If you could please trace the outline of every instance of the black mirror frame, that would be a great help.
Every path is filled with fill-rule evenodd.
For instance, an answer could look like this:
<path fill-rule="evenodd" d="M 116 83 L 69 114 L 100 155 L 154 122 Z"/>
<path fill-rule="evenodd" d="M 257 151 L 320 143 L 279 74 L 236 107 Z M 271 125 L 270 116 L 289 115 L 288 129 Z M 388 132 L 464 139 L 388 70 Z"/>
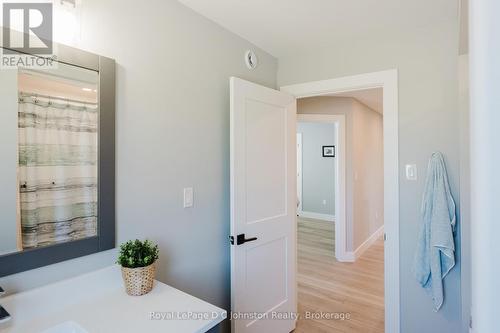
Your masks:
<path fill-rule="evenodd" d="M 54 52 L 59 62 L 92 70 L 99 72 L 98 104 L 99 112 L 98 138 L 98 236 L 7 254 L 0 256 L 0 277 L 9 275 L 75 258 L 115 248 L 115 61 L 109 58 L 84 51 L 60 44 L 54 43 Z"/>

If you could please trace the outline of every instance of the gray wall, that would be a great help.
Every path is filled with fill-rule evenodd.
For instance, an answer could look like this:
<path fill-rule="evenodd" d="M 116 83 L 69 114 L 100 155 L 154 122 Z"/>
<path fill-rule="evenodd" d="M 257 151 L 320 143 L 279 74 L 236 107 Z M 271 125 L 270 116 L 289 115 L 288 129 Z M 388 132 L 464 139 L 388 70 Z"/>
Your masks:
<path fill-rule="evenodd" d="M 17 71 L 11 70 L 2 70 L 0 77 L 0 99 L 2 106 L 0 109 L 0 155 L 1 157 L 0 170 L 0 255 L 3 253 L 14 252 L 17 250 L 17 164 L 18 159 L 17 152 L 17 143 L 18 139 L 17 132 L 18 123 L 17 108 Z"/>
<path fill-rule="evenodd" d="M 295 54 L 279 59 L 278 82 L 279 86 L 396 68 L 399 70 L 399 139 L 400 189 L 400 263 L 401 331 L 405 333 L 422 332 L 466 332 L 461 318 L 461 287 L 460 233 L 456 235 L 456 254 L 457 264 L 445 280 L 445 303 L 438 313 L 432 312 L 432 300 L 417 283 L 412 272 L 412 265 L 420 223 L 420 208 L 426 165 L 432 152 L 438 150 L 445 155 L 452 191 L 455 199 L 459 204 L 459 130 L 457 65 L 458 57 L 458 21 L 444 16 L 439 24 L 418 27 L 413 31 L 396 32 L 392 35 L 381 36 L 377 34 L 367 35 L 365 40 L 352 41 L 325 48 L 321 52 L 315 51 Z M 404 164 L 417 164 L 419 171 L 419 181 L 407 181 L 404 175 Z M 449 1 L 449 13 L 457 13 L 456 2 Z"/>
<path fill-rule="evenodd" d="M 322 157 L 322 146 L 327 145 L 336 145 L 336 133 L 335 124 L 321 123 L 299 122 L 297 125 L 297 133 L 302 133 L 302 211 L 330 215 L 335 215 L 335 158 Z M 325 199 L 325 204 L 322 203 Z"/>
<path fill-rule="evenodd" d="M 157 276 L 160 280 L 228 310 L 230 290 L 229 247 L 229 76 L 237 76 L 275 89 L 277 65 L 276 59 L 235 35 L 172 0 L 156 0 L 140 4 L 135 1 L 112 0 L 108 1 L 88 0 L 83 2 L 81 48 L 116 59 L 117 65 L 117 171 L 117 242 L 147 237 L 160 245 L 160 258 Z M 115 263 L 114 250 L 0 279 L 0 284 L 10 291 L 22 290 Z M 244 64 L 244 52 L 250 48 L 255 50 L 259 58 L 259 67 L 251 72 Z M 182 209 L 183 187 L 194 187 L 194 208 Z"/>

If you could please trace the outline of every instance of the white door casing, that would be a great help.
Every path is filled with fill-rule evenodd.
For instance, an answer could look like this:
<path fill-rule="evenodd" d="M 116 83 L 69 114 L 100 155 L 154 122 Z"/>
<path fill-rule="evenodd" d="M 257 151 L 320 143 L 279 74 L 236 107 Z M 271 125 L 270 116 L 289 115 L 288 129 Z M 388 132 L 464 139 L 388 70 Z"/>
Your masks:
<path fill-rule="evenodd" d="M 384 170 L 384 230 L 387 237 L 384 243 L 384 269 L 385 333 L 400 333 L 400 289 L 399 256 L 400 251 L 399 240 L 399 175 L 398 120 L 398 73 L 397 69 L 356 75 L 290 85 L 281 87 L 281 91 L 287 92 L 298 98 L 321 96 L 350 91 L 383 87 L 383 104 Z"/>
<path fill-rule="evenodd" d="M 296 312 L 296 193 L 296 99 L 291 95 L 232 77 L 230 81 L 230 88 L 231 214 L 230 230 L 234 243 L 231 247 L 231 287 L 232 333 L 267 332 L 291 332 L 295 327 L 295 320 L 291 318 L 287 320 L 277 320 L 272 318 L 273 313 L 291 314 Z M 237 245 L 237 236 L 244 234 L 247 239 L 256 237 L 256 240 Z"/>
<path fill-rule="evenodd" d="M 303 203 L 302 182 L 302 133 L 297 133 L 297 145 L 296 143 L 297 151 L 297 201 L 298 199 L 297 206 L 297 212 L 301 212 L 302 211 Z"/>

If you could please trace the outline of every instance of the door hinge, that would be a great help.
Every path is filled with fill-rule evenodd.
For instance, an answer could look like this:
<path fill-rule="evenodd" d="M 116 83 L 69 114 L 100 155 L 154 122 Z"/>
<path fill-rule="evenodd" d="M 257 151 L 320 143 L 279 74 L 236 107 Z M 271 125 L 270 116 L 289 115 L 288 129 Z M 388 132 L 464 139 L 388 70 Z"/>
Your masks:
<path fill-rule="evenodd" d="M 473 322 L 472 318 L 472 314 L 469 319 L 469 328 L 472 329 Z"/>
<path fill-rule="evenodd" d="M 229 236 L 229 240 L 231 245 L 234 245 L 234 237 L 233 236 Z"/>
<path fill-rule="evenodd" d="M 387 235 L 388 234 L 384 233 L 384 241 L 388 240 L 387 239 Z"/>

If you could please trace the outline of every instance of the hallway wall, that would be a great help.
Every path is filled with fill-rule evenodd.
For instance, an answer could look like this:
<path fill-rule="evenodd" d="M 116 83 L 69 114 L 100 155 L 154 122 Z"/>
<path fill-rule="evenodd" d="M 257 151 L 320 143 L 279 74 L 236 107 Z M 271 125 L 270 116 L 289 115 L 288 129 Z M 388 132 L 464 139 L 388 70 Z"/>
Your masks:
<path fill-rule="evenodd" d="M 322 146 L 336 145 L 336 131 L 335 124 L 302 122 L 298 122 L 297 127 L 297 133 L 302 133 L 302 211 L 309 213 L 313 213 L 331 216 L 333 218 L 335 214 L 335 159 L 339 157 L 322 157 Z"/>

